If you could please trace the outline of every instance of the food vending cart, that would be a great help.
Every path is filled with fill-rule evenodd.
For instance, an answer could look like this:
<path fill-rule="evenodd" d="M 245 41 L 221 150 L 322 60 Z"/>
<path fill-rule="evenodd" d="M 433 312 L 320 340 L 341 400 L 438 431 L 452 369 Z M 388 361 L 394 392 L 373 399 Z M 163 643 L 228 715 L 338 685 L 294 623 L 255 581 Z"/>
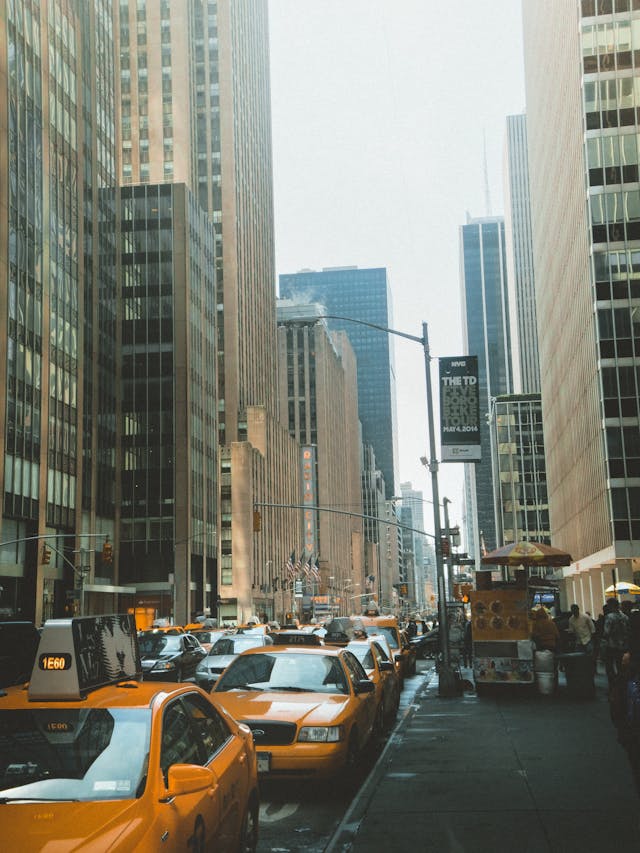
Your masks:
<path fill-rule="evenodd" d="M 532 684 L 534 680 L 533 654 L 534 650 L 531 635 L 527 589 L 505 584 L 501 587 L 473 591 L 471 595 L 471 623 L 473 650 L 473 669 L 476 686 L 482 684 L 503 683 Z"/>
<path fill-rule="evenodd" d="M 572 562 L 569 554 L 549 546 L 537 543 L 523 542 L 506 546 L 483 557 L 482 562 L 487 569 L 476 573 L 476 589 L 470 595 L 471 607 L 474 679 L 477 689 L 495 683 L 534 684 L 534 645 L 531 639 L 531 611 L 551 596 L 557 602 L 557 584 L 539 574 L 540 566 L 562 566 Z M 493 580 L 490 566 L 503 566 L 500 580 Z"/>

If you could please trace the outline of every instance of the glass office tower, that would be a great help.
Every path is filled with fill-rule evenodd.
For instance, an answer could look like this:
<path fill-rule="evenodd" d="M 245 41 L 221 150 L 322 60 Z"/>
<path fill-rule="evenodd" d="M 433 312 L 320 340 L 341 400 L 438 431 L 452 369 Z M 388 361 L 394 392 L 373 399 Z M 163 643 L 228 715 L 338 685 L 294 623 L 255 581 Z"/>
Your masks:
<path fill-rule="evenodd" d="M 490 428 L 490 411 L 492 398 L 512 391 L 511 341 L 509 324 L 504 221 L 502 217 L 488 217 L 470 220 L 460 228 L 462 308 L 463 331 L 466 354 L 478 356 L 481 454 L 483 459 L 478 463 L 465 463 L 466 495 L 472 500 L 467 512 L 467 541 L 470 555 L 478 557 L 482 539 L 487 552 L 497 547 Z"/>
<path fill-rule="evenodd" d="M 570 552 L 574 562 L 563 581 L 568 605 L 575 600 L 583 609 L 598 613 L 614 574 L 620 580 L 639 579 L 640 537 L 640 208 L 638 131 L 640 124 L 640 3 L 563 0 L 546 4 L 524 0 L 523 13 L 530 173 L 542 391 L 552 543 Z"/>
<path fill-rule="evenodd" d="M 395 494 L 397 451 L 397 422 L 393 336 L 372 328 L 331 318 L 328 323 L 330 329 L 345 330 L 351 342 L 358 362 L 358 410 L 363 429 L 363 441 L 373 447 L 377 464 L 383 474 L 388 499 Z M 356 267 L 343 267 L 279 275 L 280 296 L 287 299 L 320 302 L 326 307 L 326 313 L 359 320 L 389 328 L 393 325 L 391 296 L 387 270 L 383 268 L 360 269 Z"/>

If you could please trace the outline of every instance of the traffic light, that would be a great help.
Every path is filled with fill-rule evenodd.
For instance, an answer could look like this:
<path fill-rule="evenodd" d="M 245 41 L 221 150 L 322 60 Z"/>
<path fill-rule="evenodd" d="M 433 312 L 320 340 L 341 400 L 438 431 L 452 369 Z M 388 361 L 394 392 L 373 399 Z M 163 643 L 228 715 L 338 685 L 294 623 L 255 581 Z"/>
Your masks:
<path fill-rule="evenodd" d="M 253 515 L 253 532 L 261 532 L 261 514 L 258 510 L 254 510 Z"/>
<path fill-rule="evenodd" d="M 42 550 L 42 564 L 49 564 L 51 559 L 51 550 L 44 542 Z"/>
<path fill-rule="evenodd" d="M 102 559 L 103 563 L 108 564 L 112 563 L 113 556 L 113 552 L 112 545 L 107 539 L 103 544 L 102 555 Z"/>
<path fill-rule="evenodd" d="M 450 554 L 450 544 L 448 536 L 444 535 L 441 538 L 441 547 L 442 553 L 444 557 L 448 557 Z"/>

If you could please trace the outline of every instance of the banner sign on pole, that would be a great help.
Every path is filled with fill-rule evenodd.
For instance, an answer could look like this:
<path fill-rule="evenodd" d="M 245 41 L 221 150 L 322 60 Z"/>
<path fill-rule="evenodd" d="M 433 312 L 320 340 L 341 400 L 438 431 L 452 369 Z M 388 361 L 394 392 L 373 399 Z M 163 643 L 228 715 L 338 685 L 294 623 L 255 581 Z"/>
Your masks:
<path fill-rule="evenodd" d="M 441 434 L 441 456 L 443 462 L 475 462 L 481 460 L 478 366 L 477 356 L 461 356 L 463 357 L 439 358 Z"/>

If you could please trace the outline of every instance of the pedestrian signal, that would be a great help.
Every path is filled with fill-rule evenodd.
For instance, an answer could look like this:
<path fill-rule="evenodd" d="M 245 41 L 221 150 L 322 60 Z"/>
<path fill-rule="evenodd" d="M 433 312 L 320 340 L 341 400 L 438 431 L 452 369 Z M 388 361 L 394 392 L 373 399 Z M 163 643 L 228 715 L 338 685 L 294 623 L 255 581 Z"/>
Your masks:
<path fill-rule="evenodd" d="M 102 554 L 102 559 L 103 563 L 108 564 L 112 563 L 113 556 L 113 552 L 112 545 L 107 539 L 103 545 Z"/>
<path fill-rule="evenodd" d="M 42 564 L 49 564 L 51 559 L 51 549 L 44 543 L 42 550 Z"/>

